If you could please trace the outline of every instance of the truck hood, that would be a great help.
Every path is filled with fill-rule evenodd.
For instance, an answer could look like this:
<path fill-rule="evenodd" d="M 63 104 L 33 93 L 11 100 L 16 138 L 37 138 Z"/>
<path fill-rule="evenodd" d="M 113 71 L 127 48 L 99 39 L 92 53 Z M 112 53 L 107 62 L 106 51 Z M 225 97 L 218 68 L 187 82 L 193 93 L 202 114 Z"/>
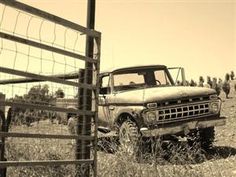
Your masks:
<path fill-rule="evenodd" d="M 215 94 L 215 90 L 207 88 L 201 87 L 184 87 L 175 86 L 171 87 L 157 87 L 140 89 L 136 90 L 132 90 L 116 93 L 115 98 L 115 102 L 117 103 L 136 104 L 154 102 L 158 102 L 170 100 L 174 100 L 184 98 L 188 98 L 200 96 L 206 96 L 210 94 Z"/>

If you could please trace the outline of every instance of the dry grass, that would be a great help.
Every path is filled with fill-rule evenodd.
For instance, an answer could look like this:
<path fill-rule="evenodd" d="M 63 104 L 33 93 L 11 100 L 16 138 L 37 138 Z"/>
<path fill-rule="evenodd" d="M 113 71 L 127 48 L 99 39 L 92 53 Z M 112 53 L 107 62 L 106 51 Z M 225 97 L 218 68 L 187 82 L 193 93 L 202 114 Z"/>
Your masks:
<path fill-rule="evenodd" d="M 225 95 L 223 93 L 220 95 L 223 101 L 222 110 L 222 116 L 227 116 L 227 122 L 226 126 L 218 127 L 216 129 L 216 141 L 212 150 L 208 152 L 201 152 L 198 147 L 191 148 L 184 144 L 175 146 L 168 148 L 168 151 L 163 151 L 157 156 L 154 154 L 145 154 L 147 160 L 140 163 L 135 159 L 121 152 L 111 154 L 104 152 L 99 152 L 99 164 L 98 162 L 99 176 L 104 177 L 114 177 L 112 176 L 127 177 L 131 176 L 140 177 L 151 177 L 155 176 L 160 177 L 207 177 L 211 176 L 218 177 L 236 177 L 236 91 L 231 89 L 230 99 L 225 99 Z M 168 159 L 165 158 L 165 154 L 169 155 Z M 232 82 L 232 86 L 233 86 L 236 82 Z"/>
<path fill-rule="evenodd" d="M 221 96 L 223 101 L 222 110 L 222 115 L 227 117 L 227 124 L 228 125 L 216 128 L 216 141 L 212 150 L 206 153 L 200 150 L 197 145 L 193 149 L 184 143 L 180 144 L 175 144 L 164 149 L 157 154 L 155 153 L 145 153 L 141 159 L 137 159 L 121 151 L 117 151 L 116 153 L 110 153 L 111 148 L 105 148 L 109 152 L 101 151 L 98 152 L 98 176 L 101 177 L 151 177 L 155 176 L 160 177 L 206 177 L 210 176 L 219 177 L 231 177 L 236 176 L 236 93 L 232 88 L 230 98 L 232 99 L 225 99 L 223 93 Z M 7 143 L 7 156 L 8 160 L 24 160 L 39 159 L 37 160 L 51 159 L 55 160 L 62 159 L 73 159 L 74 148 L 70 143 L 70 141 L 48 140 L 36 140 L 12 139 L 8 138 Z M 12 177 L 21 176 L 26 176 L 39 177 L 43 176 L 47 177 L 66 176 L 74 176 L 74 166 L 54 166 L 56 167 L 12 168 L 8 168 L 8 176 Z M 65 126 L 52 125 L 42 122 L 38 125 L 35 125 L 29 128 L 25 129 L 25 127 L 12 127 L 12 130 L 31 132 L 42 132 L 66 134 L 67 130 Z M 114 145 L 108 143 L 109 146 Z"/>
<path fill-rule="evenodd" d="M 6 142 L 6 156 L 9 161 L 18 161 L 41 160 L 65 160 L 74 159 L 74 147 L 70 140 L 43 139 L 36 139 L 28 138 L 30 139 L 22 138 L 8 138 Z M 24 176 L 29 177 L 27 176 L 34 177 L 55 177 L 74 176 L 75 172 L 75 169 L 73 165 L 68 165 L 66 166 L 62 166 L 40 167 L 16 167 L 8 168 L 7 173 L 9 177 L 19 177 Z M 67 130 L 65 126 L 60 126 L 56 124 L 52 124 L 48 121 L 43 121 L 38 124 L 36 123 L 32 125 L 34 126 L 28 127 L 24 125 L 11 127 L 11 131 L 28 133 L 26 132 L 35 133 L 44 133 L 63 134 L 67 134 Z"/>

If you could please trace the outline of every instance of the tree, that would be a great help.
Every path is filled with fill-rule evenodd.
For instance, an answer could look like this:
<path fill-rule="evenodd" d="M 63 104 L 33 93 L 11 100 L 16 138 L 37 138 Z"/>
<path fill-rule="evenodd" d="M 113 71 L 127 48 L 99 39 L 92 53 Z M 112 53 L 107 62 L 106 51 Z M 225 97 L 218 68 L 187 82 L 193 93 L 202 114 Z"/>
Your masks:
<path fill-rule="evenodd" d="M 52 95 L 49 94 L 49 86 L 46 84 L 42 86 L 40 85 L 38 85 L 31 87 L 27 94 L 24 95 L 24 100 L 28 102 L 40 104 L 49 104 L 50 100 L 51 102 L 53 98 Z"/>
<path fill-rule="evenodd" d="M 58 89 L 55 93 L 56 98 L 64 98 L 65 96 L 65 95 L 64 91 L 60 88 L 58 88 Z"/>

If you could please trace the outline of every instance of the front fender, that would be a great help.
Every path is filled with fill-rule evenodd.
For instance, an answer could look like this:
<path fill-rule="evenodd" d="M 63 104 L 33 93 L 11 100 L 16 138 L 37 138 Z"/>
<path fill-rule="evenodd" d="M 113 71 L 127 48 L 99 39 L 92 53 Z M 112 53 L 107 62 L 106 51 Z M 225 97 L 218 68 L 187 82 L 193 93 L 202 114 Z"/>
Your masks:
<path fill-rule="evenodd" d="M 142 106 L 120 106 L 116 108 L 113 115 L 114 115 L 114 124 L 117 125 L 118 125 L 119 119 L 124 116 L 129 115 L 132 117 L 139 127 L 143 127 L 142 126 L 144 122 L 143 119 L 141 115 L 141 112 L 146 108 Z"/>

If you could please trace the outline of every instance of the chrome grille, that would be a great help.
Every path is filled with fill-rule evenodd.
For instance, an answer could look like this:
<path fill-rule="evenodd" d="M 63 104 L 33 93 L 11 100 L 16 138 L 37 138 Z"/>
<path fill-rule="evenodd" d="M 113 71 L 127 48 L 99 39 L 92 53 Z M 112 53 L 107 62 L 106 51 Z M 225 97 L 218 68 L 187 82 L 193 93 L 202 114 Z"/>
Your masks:
<path fill-rule="evenodd" d="M 157 110 L 157 114 L 159 115 L 159 121 L 178 119 L 192 117 L 205 115 L 210 113 L 209 108 L 209 102 L 205 102 L 203 103 L 199 103 L 184 105 L 180 105 L 173 107 L 166 108 L 162 108 Z"/>

